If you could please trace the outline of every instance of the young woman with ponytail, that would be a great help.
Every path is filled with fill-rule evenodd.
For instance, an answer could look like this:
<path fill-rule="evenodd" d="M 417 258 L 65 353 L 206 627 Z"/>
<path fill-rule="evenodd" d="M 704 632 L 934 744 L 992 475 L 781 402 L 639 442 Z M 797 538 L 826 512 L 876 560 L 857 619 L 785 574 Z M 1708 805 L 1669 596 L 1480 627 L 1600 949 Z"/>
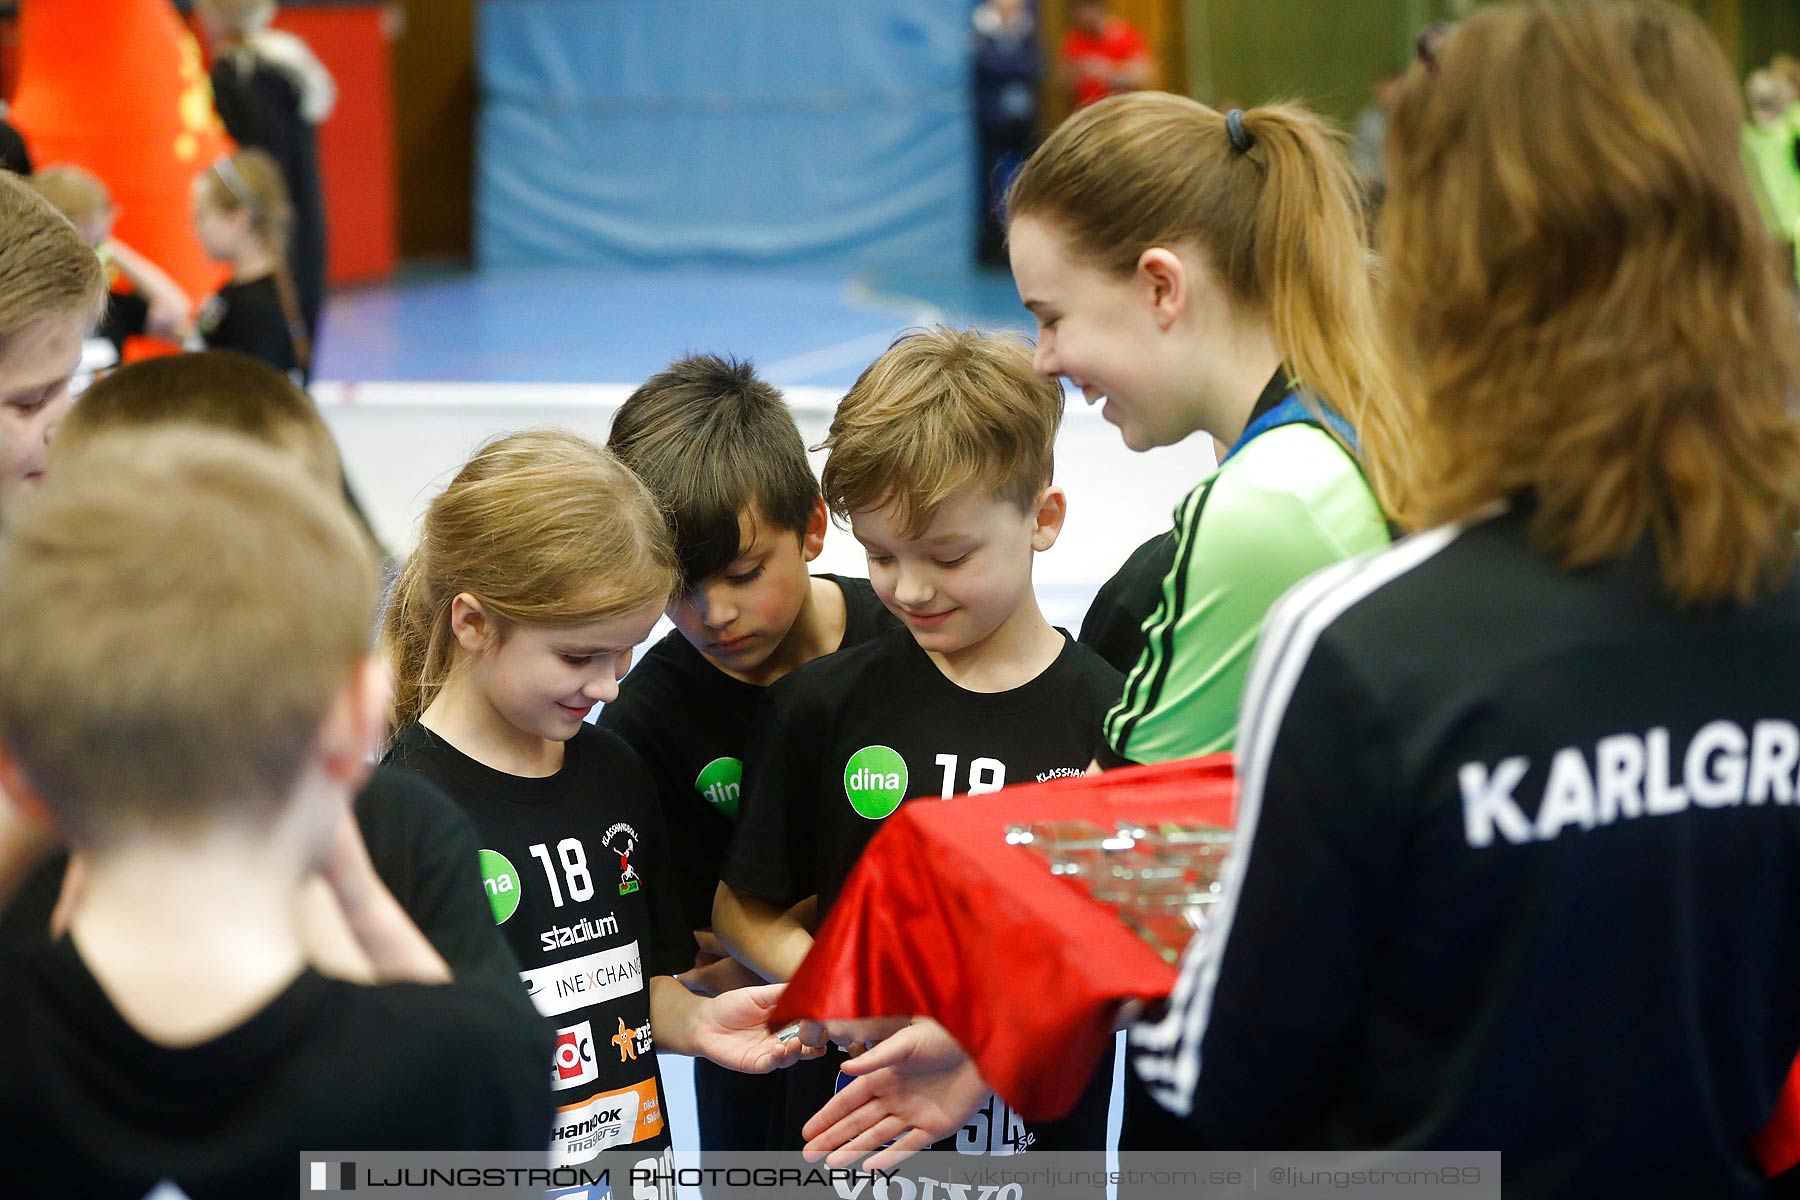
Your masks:
<path fill-rule="evenodd" d="M 277 162 L 263 150 L 244 149 L 211 165 L 195 178 L 192 202 L 195 233 L 210 256 L 231 268 L 230 281 L 202 305 L 197 329 L 206 349 L 236 350 L 270 364 L 303 385 L 310 376 L 312 348 L 289 265 L 287 252 L 294 212 Z"/>
<path fill-rule="evenodd" d="M 1789 1165 L 1765 1130 L 1800 1039 L 1800 574 L 1795 567 L 1800 511 L 1800 344 L 1791 303 L 1737 154 L 1742 113 L 1726 58 L 1693 12 L 1658 0 L 1528 0 L 1486 7 L 1422 45 L 1390 125 L 1382 303 L 1402 422 L 1351 413 L 1379 485 L 1401 496 L 1414 537 L 1310 576 L 1271 609 L 1244 692 L 1238 735 L 1237 839 L 1206 934 L 1192 942 L 1167 1006 L 1132 1028 L 1130 1060 L 1156 1100 L 1180 1118 L 1186 1147 L 1343 1152 L 1360 1169 L 1454 1166 L 1466 1185 L 1500 1166 L 1398 1158 L 1400 1151 L 1499 1151 L 1508 1198 L 1768 1195 L 1761 1168 Z M 1115 389 L 1133 445 L 1180 431 L 1144 407 L 1144 386 L 1170 377 L 1152 321 L 1137 354 L 1086 360 L 1070 329 L 1053 325 L 1048 352 L 1090 387 Z M 844 1090 L 827 1119 L 877 1099 L 903 1124 L 930 1111 L 912 1094 L 962 1095 L 902 1061 Z M 1147 270 L 1130 278 L 1149 300 L 1171 287 Z"/>
<path fill-rule="evenodd" d="M 1124 695 L 1107 717 L 1101 766 L 1165 761 L 1232 748 L 1240 689 L 1264 612 L 1282 592 L 1312 571 L 1390 540 L 1378 494 L 1382 476 L 1356 458 L 1359 432 L 1388 425 L 1393 390 L 1376 334 L 1368 252 L 1355 177 L 1335 137 L 1318 117 L 1297 106 L 1276 105 L 1223 114 L 1172 94 L 1140 93 L 1105 100 L 1069 118 L 1033 155 L 1013 185 L 1008 210 L 1012 264 L 1021 299 L 1038 320 L 1037 369 L 1070 380 L 1139 452 L 1206 432 L 1220 445 L 1221 467 L 1182 504 L 1168 552 L 1150 559 L 1160 579 L 1140 581 L 1142 638 Z"/>
<path fill-rule="evenodd" d="M 584 1162 L 609 1147 L 660 1154 L 671 1145 L 655 1051 L 704 1056 L 727 1068 L 762 1074 L 808 1054 L 800 1042 L 780 1043 L 765 1026 L 782 985 L 742 989 L 703 999 L 671 978 L 695 962 L 695 943 L 667 880 L 667 844 L 654 779 L 621 739 L 584 721 L 593 706 L 613 700 L 634 646 L 646 639 L 678 584 L 675 557 L 664 519 L 646 488 L 605 449 L 574 434 L 539 431 L 503 436 L 480 448 L 427 510 L 419 544 L 400 572 L 382 626 L 381 643 L 396 677 L 393 731 L 384 762 L 431 779 L 468 814 L 481 837 L 482 874 L 493 914 L 524 969 L 522 978 L 548 1028 L 562 1035 L 584 1025 L 582 1058 L 559 1055 L 553 1074 L 559 1109 L 616 1108 L 630 1115 L 595 1132 L 589 1120 L 561 1121 L 550 1146 L 554 1166 Z"/>

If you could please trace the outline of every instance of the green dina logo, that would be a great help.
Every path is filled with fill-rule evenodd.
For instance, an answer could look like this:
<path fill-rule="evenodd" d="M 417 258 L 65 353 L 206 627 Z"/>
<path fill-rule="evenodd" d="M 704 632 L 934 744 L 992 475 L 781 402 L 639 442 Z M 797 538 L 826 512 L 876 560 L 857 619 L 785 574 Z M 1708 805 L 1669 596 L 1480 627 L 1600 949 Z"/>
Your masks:
<path fill-rule="evenodd" d="M 719 757 L 706 764 L 695 780 L 694 787 L 703 798 L 726 817 L 735 820 L 737 816 L 743 768 L 741 760 L 731 757 Z"/>
<path fill-rule="evenodd" d="M 502 854 L 482 848 L 479 853 L 479 865 L 496 924 L 503 924 L 517 911 L 521 897 L 521 882 L 511 862 Z"/>
<path fill-rule="evenodd" d="M 871 820 L 880 820 L 894 812 L 906 797 L 908 778 L 908 767 L 901 755 L 887 746 L 869 746 L 858 751 L 847 761 L 844 777 L 847 798 L 860 815 Z"/>

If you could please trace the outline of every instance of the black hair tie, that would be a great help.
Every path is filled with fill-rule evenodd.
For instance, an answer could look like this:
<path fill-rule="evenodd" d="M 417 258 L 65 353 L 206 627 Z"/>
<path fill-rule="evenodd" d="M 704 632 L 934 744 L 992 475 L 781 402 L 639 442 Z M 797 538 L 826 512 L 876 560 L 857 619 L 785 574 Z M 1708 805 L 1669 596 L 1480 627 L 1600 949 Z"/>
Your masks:
<path fill-rule="evenodd" d="M 1232 146 L 1240 154 L 1249 153 L 1256 141 L 1246 130 L 1243 123 L 1243 110 L 1235 108 L 1226 113 L 1226 129 Z"/>

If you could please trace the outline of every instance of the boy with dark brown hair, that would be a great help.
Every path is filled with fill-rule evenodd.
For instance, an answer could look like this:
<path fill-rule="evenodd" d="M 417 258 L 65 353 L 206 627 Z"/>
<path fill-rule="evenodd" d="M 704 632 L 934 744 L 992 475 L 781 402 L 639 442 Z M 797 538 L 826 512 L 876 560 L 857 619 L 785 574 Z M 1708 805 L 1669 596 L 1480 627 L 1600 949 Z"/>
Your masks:
<path fill-rule="evenodd" d="M 683 978 L 690 988 L 710 994 L 765 981 L 726 955 L 710 932 L 716 887 L 738 811 L 745 743 L 768 686 L 801 664 L 862 641 L 894 623 L 865 580 L 807 573 L 822 547 L 829 520 L 798 429 L 781 393 L 757 376 L 749 363 L 701 354 L 677 360 L 640 386 L 616 416 L 608 447 L 640 477 L 667 513 L 684 582 L 668 613 L 675 626 L 623 679 L 619 699 L 605 706 L 597 723 L 624 736 L 655 774 L 671 838 L 685 921 L 698 937 L 697 969 Z M 697 1059 L 695 1083 L 702 1147 L 715 1150 L 775 1149 L 788 1076 L 818 1071 L 810 1061 L 771 1076 L 743 1076 Z"/>

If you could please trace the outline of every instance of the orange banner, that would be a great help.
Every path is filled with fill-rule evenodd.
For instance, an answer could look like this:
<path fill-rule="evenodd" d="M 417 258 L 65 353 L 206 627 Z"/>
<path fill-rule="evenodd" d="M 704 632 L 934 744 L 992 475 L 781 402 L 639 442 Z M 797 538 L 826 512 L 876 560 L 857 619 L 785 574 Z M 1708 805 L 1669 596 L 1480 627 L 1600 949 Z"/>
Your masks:
<path fill-rule="evenodd" d="M 209 81 L 200 48 L 169 0 L 107 0 L 105 20 L 95 20 L 93 0 L 33 0 L 21 6 L 19 33 L 20 76 L 10 118 L 27 139 L 37 166 L 69 162 L 89 169 L 106 183 L 120 214 L 115 236 L 156 262 L 197 299 L 217 289 L 225 271 L 208 259 L 191 230 L 190 182 L 201 169 L 233 148 L 214 112 Z"/>

